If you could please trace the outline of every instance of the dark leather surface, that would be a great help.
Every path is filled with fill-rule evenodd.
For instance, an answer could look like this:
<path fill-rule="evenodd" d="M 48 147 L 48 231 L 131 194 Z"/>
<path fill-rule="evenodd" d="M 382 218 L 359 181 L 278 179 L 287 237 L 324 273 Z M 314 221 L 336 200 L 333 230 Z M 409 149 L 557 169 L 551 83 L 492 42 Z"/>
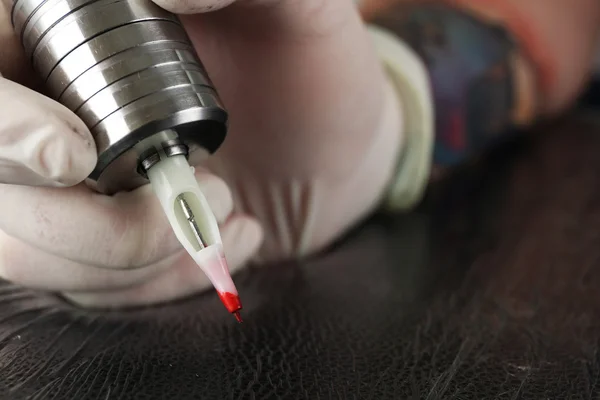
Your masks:
<path fill-rule="evenodd" d="M 248 271 L 236 278 L 245 305 L 243 326 L 224 311 L 214 293 L 154 309 L 109 313 L 80 311 L 54 298 L 3 284 L 0 288 L 0 399 L 273 399 L 597 399 L 600 389 L 600 121 L 588 116 L 569 119 L 540 128 L 540 138 L 512 144 L 436 186 L 420 211 L 396 218 L 377 217 L 332 251 L 306 263 L 275 266 Z"/>
<path fill-rule="evenodd" d="M 600 108 L 600 70 L 595 75 L 595 79 L 593 79 L 588 88 L 582 95 L 580 99 L 580 103 L 584 105 L 592 105 Z"/>

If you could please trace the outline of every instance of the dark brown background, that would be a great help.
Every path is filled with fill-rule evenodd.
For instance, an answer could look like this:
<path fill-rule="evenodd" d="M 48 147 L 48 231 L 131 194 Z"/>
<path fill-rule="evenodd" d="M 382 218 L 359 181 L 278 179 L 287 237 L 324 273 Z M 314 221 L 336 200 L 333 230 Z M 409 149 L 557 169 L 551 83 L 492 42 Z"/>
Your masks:
<path fill-rule="evenodd" d="M 378 216 L 326 255 L 302 264 L 274 266 L 246 272 L 236 278 L 246 307 L 241 327 L 224 311 L 213 293 L 159 308 L 115 313 L 86 312 L 71 307 L 50 296 L 25 291 L 7 284 L 0 284 L 0 399 L 391 399 L 598 399 L 600 387 L 600 113 L 588 109 L 538 128 L 536 135 L 510 143 L 434 187 L 420 211 L 394 218 Z"/>

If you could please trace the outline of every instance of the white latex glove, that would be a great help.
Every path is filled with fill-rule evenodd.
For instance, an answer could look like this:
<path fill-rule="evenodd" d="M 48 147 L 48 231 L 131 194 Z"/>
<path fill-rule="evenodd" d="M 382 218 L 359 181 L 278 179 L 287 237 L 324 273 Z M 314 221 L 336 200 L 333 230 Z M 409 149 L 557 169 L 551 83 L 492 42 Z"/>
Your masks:
<path fill-rule="evenodd" d="M 182 20 L 231 116 L 230 130 L 224 145 L 208 163 L 210 169 L 225 180 L 232 190 L 236 210 L 258 217 L 264 232 L 264 241 L 256 261 L 265 262 L 313 254 L 330 244 L 378 206 L 393 176 L 402 141 L 400 106 L 396 93 L 388 81 L 355 4 L 347 0 L 188 0 L 154 0 L 162 7 L 183 15 Z M 208 9 L 214 12 L 198 14 Z"/>
<path fill-rule="evenodd" d="M 201 172 L 196 176 L 221 225 L 225 250 L 232 273 L 257 254 L 264 261 L 311 254 L 331 243 L 378 205 L 393 174 L 402 140 L 400 108 L 391 85 L 387 82 L 353 3 L 346 0 L 250 1 L 189 0 L 157 2 L 171 11 L 188 14 L 181 17 L 230 114 L 230 131 L 225 144 L 207 166 L 213 173 Z M 34 92 L 6 80 L 0 80 L 0 164 L 0 174 L 0 224 L 0 276 L 26 286 L 62 292 L 78 303 L 90 306 L 110 306 L 148 304 L 180 297 L 208 287 L 207 280 L 176 240 L 149 187 L 111 197 L 98 195 L 78 184 L 92 170 L 95 158 L 89 132 L 70 111 Z M 9 21 L 0 13 L 0 28 Z"/>

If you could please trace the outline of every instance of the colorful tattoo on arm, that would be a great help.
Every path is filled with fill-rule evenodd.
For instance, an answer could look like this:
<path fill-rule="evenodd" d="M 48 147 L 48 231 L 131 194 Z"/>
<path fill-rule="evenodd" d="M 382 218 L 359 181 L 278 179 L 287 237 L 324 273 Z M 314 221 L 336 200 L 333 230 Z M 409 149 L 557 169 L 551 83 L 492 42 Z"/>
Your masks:
<path fill-rule="evenodd" d="M 508 32 L 501 27 L 489 24 L 455 8 L 443 5 L 422 4 L 396 7 L 374 22 L 379 25 L 397 34 L 420 55 L 428 68 L 433 94 L 436 119 L 436 138 L 433 161 L 439 166 L 450 166 L 461 162 L 494 144 L 500 139 L 506 138 L 506 133 L 514 127 L 513 117 L 516 105 L 515 78 L 512 60 L 519 48 Z"/>

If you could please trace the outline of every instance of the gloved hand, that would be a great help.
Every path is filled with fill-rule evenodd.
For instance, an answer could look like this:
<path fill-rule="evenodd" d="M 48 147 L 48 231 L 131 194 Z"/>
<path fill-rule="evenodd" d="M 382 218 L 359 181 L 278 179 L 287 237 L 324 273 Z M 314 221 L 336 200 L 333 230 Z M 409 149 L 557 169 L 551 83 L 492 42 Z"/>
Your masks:
<path fill-rule="evenodd" d="M 311 254 L 329 244 L 377 206 L 392 175 L 402 140 L 398 99 L 384 76 L 353 3 L 345 0 L 305 0 L 299 1 L 255 0 L 199 0 L 183 1 L 161 0 L 156 3 L 173 12 L 187 14 L 181 18 L 230 114 L 230 131 L 224 146 L 196 176 L 220 224 L 226 254 L 232 274 L 254 256 L 264 262 Z M 92 137 L 82 122 L 65 108 L 35 92 L 0 77 L 0 276 L 24 286 L 61 292 L 74 301 L 87 306 L 113 306 L 147 304 L 174 299 L 208 287 L 208 281 L 176 240 L 149 186 L 110 197 L 98 195 L 79 183 L 90 173 L 96 160 Z M 0 13 L 0 32 L 9 22 L 6 14 Z M 0 34 L 0 46 L 8 40 Z"/>
<path fill-rule="evenodd" d="M 224 144 L 207 166 L 227 182 L 232 191 L 236 210 L 257 217 L 263 229 L 265 239 L 258 258 L 262 263 L 311 254 L 325 247 L 377 206 L 394 171 L 402 140 L 400 106 L 396 94 L 386 78 L 380 61 L 375 54 L 370 38 L 353 2 L 345 0 L 310 0 L 294 1 L 272 0 L 190 0 L 154 0 L 163 8 L 182 15 L 182 20 L 222 99 L 231 116 L 230 131 Z"/>

